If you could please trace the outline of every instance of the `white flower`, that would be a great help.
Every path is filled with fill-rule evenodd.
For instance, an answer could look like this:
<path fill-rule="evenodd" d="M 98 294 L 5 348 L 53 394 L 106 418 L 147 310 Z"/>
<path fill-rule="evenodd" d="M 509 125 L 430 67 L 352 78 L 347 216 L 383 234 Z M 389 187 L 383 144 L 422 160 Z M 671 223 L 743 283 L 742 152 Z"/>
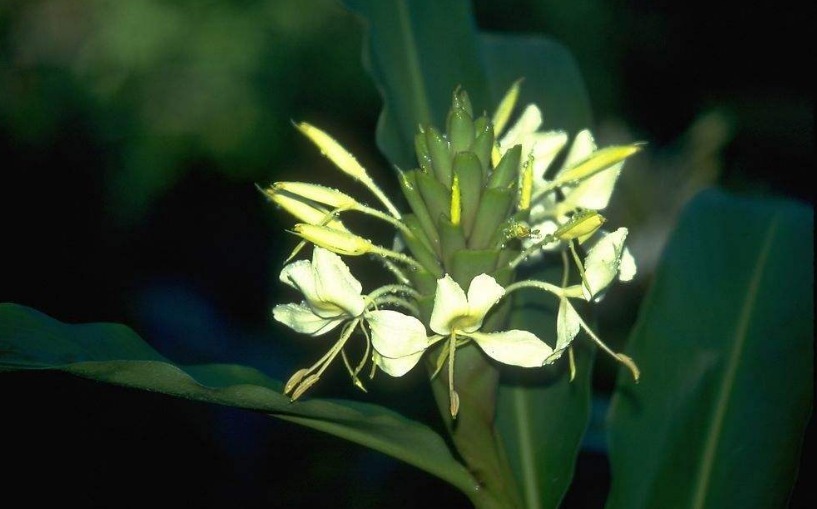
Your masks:
<path fill-rule="evenodd" d="M 569 178 L 560 188 L 565 198 L 558 204 L 557 217 L 578 209 L 604 210 L 608 204 L 624 163 L 622 160 L 573 184 Z M 554 177 L 555 182 L 565 178 L 569 172 L 574 171 L 581 163 L 591 163 L 599 154 L 592 133 L 586 129 L 579 132 L 575 137 L 563 165 Z M 546 179 L 534 183 L 534 196 L 536 193 L 538 183 L 538 189 L 545 189 L 549 183 Z"/>
<path fill-rule="evenodd" d="M 417 319 L 396 311 L 372 309 L 378 305 L 378 295 L 389 292 L 391 287 L 384 287 L 385 291 L 375 292 L 369 296 L 362 295 L 362 285 L 351 273 L 348 267 L 337 254 L 316 246 L 311 261 L 305 260 L 296 261 L 284 267 L 280 276 L 281 281 L 300 291 L 304 297 L 303 302 L 277 305 L 273 310 L 274 318 L 296 331 L 314 336 L 322 335 L 347 322 L 351 322 L 343 331 L 339 340 L 326 356 L 314 366 L 303 373 L 299 372 L 298 380 L 306 380 L 305 375 L 317 369 L 318 376 L 340 351 L 359 323 L 366 322 L 371 332 L 371 344 L 374 349 L 373 358 L 377 366 L 392 376 L 402 376 L 415 365 L 429 344 L 424 325 Z M 356 373 L 351 373 L 357 385 Z M 296 381 L 291 389 L 300 382 Z"/>
<path fill-rule="evenodd" d="M 499 141 L 500 154 L 504 154 L 508 150 L 519 143 L 522 147 L 522 162 L 526 161 L 529 155 L 533 156 L 532 174 L 535 183 L 542 180 L 546 171 L 567 142 L 568 136 L 566 132 L 561 130 L 543 131 L 538 130 L 542 124 L 542 115 L 540 109 L 535 104 L 530 104 L 525 109 L 517 122 L 511 127 Z"/>
<path fill-rule="evenodd" d="M 300 260 L 287 265 L 281 271 L 280 280 L 304 294 L 305 300 L 298 304 L 293 303 L 274 306 L 273 310 L 274 318 L 280 322 L 299 332 L 315 336 L 324 334 L 332 330 L 345 321 L 360 316 L 367 306 L 361 293 L 363 287 L 352 275 L 349 269 L 339 256 L 325 249 L 315 247 L 312 261 Z"/>
<path fill-rule="evenodd" d="M 443 278 L 438 279 L 434 305 L 429 325 L 433 332 L 438 334 L 437 338 L 449 336 L 449 383 L 452 417 L 456 417 L 458 406 L 458 396 L 453 387 L 454 358 L 458 337 L 472 339 L 487 355 L 502 363 L 524 367 L 538 367 L 543 365 L 552 352 L 551 348 L 530 332 L 519 330 L 485 333 L 479 331 L 488 312 L 505 294 L 504 288 L 497 283 L 494 278 L 486 274 L 477 275 L 470 283 L 467 296 L 460 286 L 447 273 Z"/>
<path fill-rule="evenodd" d="M 636 272 L 635 260 L 624 245 L 628 232 L 627 228 L 622 227 L 611 233 L 601 233 L 601 237 L 590 248 L 584 262 L 583 292 L 587 300 L 598 299 L 599 294 L 605 290 L 616 277 L 621 281 L 628 281 L 632 280 Z"/>

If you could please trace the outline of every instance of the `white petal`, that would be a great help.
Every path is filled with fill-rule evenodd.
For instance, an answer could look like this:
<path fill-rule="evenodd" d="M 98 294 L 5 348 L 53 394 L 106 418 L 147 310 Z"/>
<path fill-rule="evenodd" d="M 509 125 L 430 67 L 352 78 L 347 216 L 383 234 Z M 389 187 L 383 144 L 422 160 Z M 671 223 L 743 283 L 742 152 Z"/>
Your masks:
<path fill-rule="evenodd" d="M 316 291 L 323 302 L 330 303 L 344 310 L 352 316 L 358 316 L 365 310 L 365 302 L 361 294 L 362 290 L 361 283 L 353 277 L 348 267 L 338 255 L 322 248 L 316 247 L 313 254 L 313 270 L 315 271 Z"/>
<path fill-rule="evenodd" d="M 276 320 L 288 326 L 297 332 L 316 336 L 324 334 L 332 330 L 345 321 L 346 317 L 336 318 L 323 318 L 313 313 L 310 307 L 304 302 L 297 304 L 293 303 L 277 305 L 273 309 L 273 315 Z"/>
<path fill-rule="evenodd" d="M 602 210 L 607 207 L 614 188 L 623 166 L 622 162 L 600 172 L 581 182 L 573 188 L 566 191 L 566 196 L 562 206 L 570 210 L 574 210 L 578 208 L 597 210 Z"/>
<path fill-rule="evenodd" d="M 532 150 L 534 158 L 533 173 L 534 182 L 541 181 L 553 161 L 566 144 L 568 140 L 567 132 L 562 131 L 550 131 L 531 134 L 523 145 L 523 155 L 526 154 L 525 150 Z M 531 145 L 529 149 L 524 145 Z"/>
<path fill-rule="evenodd" d="M 542 123 L 542 114 L 538 107 L 534 104 L 529 104 L 515 124 L 510 128 L 500 141 L 500 151 L 503 153 L 517 144 L 521 144 L 524 136 L 535 133 Z"/>
<path fill-rule="evenodd" d="M 429 324 L 431 329 L 437 334 L 448 335 L 451 331 L 452 323 L 457 319 L 466 316 L 469 311 L 468 301 L 464 292 L 460 286 L 447 274 L 442 278 L 438 279 L 433 309 Z"/>
<path fill-rule="evenodd" d="M 398 377 L 402 376 L 416 365 L 424 353 L 422 351 L 411 355 L 399 358 L 388 358 L 381 355 L 376 352 L 373 355 L 373 361 L 381 370 L 394 377 Z"/>
<path fill-rule="evenodd" d="M 503 297 L 505 290 L 493 277 L 483 273 L 475 277 L 470 283 L 467 297 L 469 310 L 467 325 L 462 327 L 463 332 L 472 332 L 478 330 L 482 325 L 484 318 L 489 310 Z"/>
<path fill-rule="evenodd" d="M 546 218 L 552 218 L 557 207 L 556 198 L 554 192 L 543 193 L 543 191 L 550 182 L 546 180 L 540 181 L 534 180 L 533 193 L 532 200 L 533 204 L 530 210 L 530 214 L 528 220 L 531 224 L 539 222 Z"/>
<path fill-rule="evenodd" d="M 559 358 L 563 352 L 571 343 L 579 332 L 580 328 L 579 316 L 575 309 L 568 300 L 563 298 L 561 299 L 557 317 L 557 338 L 556 347 L 553 353 L 548 359 L 549 363 Z"/>
<path fill-rule="evenodd" d="M 629 249 L 625 246 L 621 257 L 619 269 L 619 280 L 623 282 L 631 281 L 636 276 L 637 269 L 635 260 Z"/>
<path fill-rule="evenodd" d="M 546 344 L 530 332 L 521 330 L 510 330 L 501 332 L 489 333 L 483 333 L 475 332 L 467 335 L 479 345 L 484 352 L 494 359 L 505 364 L 526 367 L 541 367 L 552 351 L 551 347 Z"/>
<path fill-rule="evenodd" d="M 597 148 L 592 133 L 586 129 L 581 131 L 576 135 L 566 158 L 563 164 L 561 172 L 588 158 Z"/>
<path fill-rule="evenodd" d="M 311 262 L 307 260 L 299 260 L 285 266 L 282 270 L 279 276 L 280 281 L 301 292 L 307 300 L 318 299 L 315 289 L 315 281 L 311 266 Z"/>
<path fill-rule="evenodd" d="M 418 319 L 392 310 L 379 310 L 367 313 L 366 318 L 372 334 L 372 345 L 379 354 L 385 357 L 395 359 L 422 352 L 429 346 L 425 328 Z"/>
<path fill-rule="evenodd" d="M 622 227 L 612 233 L 604 235 L 589 251 L 584 264 L 585 274 L 585 281 L 589 290 L 589 296 L 586 291 L 585 297 L 589 300 L 603 290 L 615 279 L 618 274 L 625 241 L 628 230 Z"/>

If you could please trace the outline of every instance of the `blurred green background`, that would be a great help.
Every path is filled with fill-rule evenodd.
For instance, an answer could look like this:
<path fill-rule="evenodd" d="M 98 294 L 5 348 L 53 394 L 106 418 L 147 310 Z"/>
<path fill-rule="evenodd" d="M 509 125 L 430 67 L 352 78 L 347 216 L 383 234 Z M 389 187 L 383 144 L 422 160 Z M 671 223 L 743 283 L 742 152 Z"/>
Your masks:
<path fill-rule="evenodd" d="M 235 362 L 252 365 L 281 380 L 322 352 L 322 344 L 291 335 L 269 318 L 272 304 L 293 298 L 277 284 L 277 273 L 295 240 L 283 232 L 291 220 L 268 204 L 253 185 L 293 179 L 316 181 L 354 191 L 292 127 L 291 120 L 307 120 L 335 134 L 396 197 L 396 183 L 372 139 L 381 101 L 360 60 L 364 27 L 337 2 L 328 0 L 28 0 L 0 2 L 0 239 L 0 300 L 28 305 L 66 322 L 110 321 L 128 324 L 166 356 L 180 363 Z M 627 166 L 609 212 L 613 223 L 629 226 L 640 273 L 634 285 L 614 289 L 600 308 L 600 333 L 619 345 L 635 318 L 638 303 L 679 207 L 698 189 L 711 184 L 746 193 L 783 196 L 814 202 L 807 176 L 814 169 L 811 16 L 806 3 L 785 6 L 769 2 L 522 1 L 494 2 L 474 1 L 475 20 L 482 30 L 543 34 L 563 42 L 577 58 L 590 94 L 599 144 L 645 140 L 649 148 Z M 415 507 L 429 502 L 467 508 L 467 500 L 444 483 L 380 455 L 321 434 L 245 412 L 190 403 L 57 375 L 22 373 L 0 377 L 0 394 L 5 408 L 0 426 L 9 448 L 2 456 L 13 466 L 6 495 L 51 502 L 67 498 L 91 507 L 134 507 L 157 501 L 203 507 Z M 609 479 L 600 436 L 592 427 L 566 507 L 602 507 Z M 366 400 L 395 404 L 409 415 L 434 420 L 425 384 L 416 376 L 396 381 L 381 377 Z M 317 387 L 315 396 L 358 397 L 340 372 Z M 600 365 L 596 383 L 601 395 L 612 386 L 612 366 Z M 809 437 L 804 457 L 814 448 Z"/>

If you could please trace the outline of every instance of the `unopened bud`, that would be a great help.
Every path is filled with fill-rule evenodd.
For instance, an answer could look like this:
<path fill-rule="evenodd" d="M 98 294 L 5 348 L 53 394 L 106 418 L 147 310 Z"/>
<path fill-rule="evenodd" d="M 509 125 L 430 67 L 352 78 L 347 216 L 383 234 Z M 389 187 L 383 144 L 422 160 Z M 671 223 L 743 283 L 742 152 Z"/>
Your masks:
<path fill-rule="evenodd" d="M 329 227 L 300 223 L 295 225 L 293 229 L 294 233 L 305 240 L 323 248 L 342 255 L 357 256 L 365 254 L 373 251 L 373 244 L 368 240 L 348 232 L 336 230 Z"/>
<path fill-rule="evenodd" d="M 642 145 L 632 145 L 607 147 L 593 152 L 589 157 L 567 169 L 559 174 L 556 179 L 557 183 L 562 184 L 581 181 L 611 167 L 638 152 L 642 149 Z"/>
<path fill-rule="evenodd" d="M 354 156 L 347 151 L 333 138 L 323 131 L 314 126 L 305 122 L 296 123 L 296 127 L 316 145 L 320 149 L 321 153 L 331 160 L 340 170 L 358 180 L 369 182 L 370 178 L 364 167 L 358 163 Z"/>
<path fill-rule="evenodd" d="M 566 241 L 576 239 L 582 237 L 587 237 L 595 232 L 607 220 L 601 215 L 597 211 L 587 210 L 574 215 L 569 222 L 563 225 L 553 233 L 553 236 L 560 240 Z"/>
<path fill-rule="evenodd" d="M 273 188 L 263 191 L 274 203 L 282 208 L 299 220 L 305 223 L 316 225 L 324 225 L 335 230 L 344 231 L 348 231 L 339 219 L 335 218 L 333 213 L 329 210 L 311 205 L 295 197 L 286 194 L 275 192 Z"/>
<path fill-rule="evenodd" d="M 321 185 L 301 182 L 279 182 L 273 185 L 274 190 L 284 191 L 313 201 L 327 205 L 336 209 L 345 210 L 354 208 L 359 204 L 356 200 L 350 196 L 338 190 Z"/>
<path fill-rule="evenodd" d="M 520 91 L 521 79 L 514 82 L 508 90 L 500 102 L 498 107 L 493 117 L 493 123 L 496 133 L 501 133 L 507 123 L 516 104 Z"/>

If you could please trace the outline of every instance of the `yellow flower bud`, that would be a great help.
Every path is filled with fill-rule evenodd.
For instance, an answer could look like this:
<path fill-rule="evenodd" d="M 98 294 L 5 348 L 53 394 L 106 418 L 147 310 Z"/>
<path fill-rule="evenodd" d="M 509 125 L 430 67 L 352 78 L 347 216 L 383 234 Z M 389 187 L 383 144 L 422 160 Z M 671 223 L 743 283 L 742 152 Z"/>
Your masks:
<path fill-rule="evenodd" d="M 306 136 L 320 149 L 321 153 L 331 160 L 339 169 L 358 180 L 368 181 L 369 177 L 365 169 L 355 158 L 352 154 L 347 151 L 333 138 L 323 131 L 314 126 L 305 122 L 300 122 L 295 126 Z"/>
<path fill-rule="evenodd" d="M 520 92 L 520 85 L 522 80 L 520 79 L 513 83 L 502 99 L 493 117 L 493 123 L 495 131 L 497 134 L 502 132 L 509 119 L 518 99 Z"/>
<path fill-rule="evenodd" d="M 636 144 L 632 145 L 607 147 L 594 152 L 584 160 L 560 173 L 557 179 L 557 183 L 562 184 L 584 180 L 622 161 L 641 150 L 642 146 Z"/>
<path fill-rule="evenodd" d="M 274 192 L 276 191 L 272 188 L 263 191 L 274 203 L 282 208 L 299 220 L 312 225 L 324 225 L 334 230 L 343 231 L 348 231 L 339 219 L 333 217 L 332 211 L 311 205 L 297 198 L 285 194 Z"/>
<path fill-rule="evenodd" d="M 320 203 L 324 204 L 336 209 L 345 210 L 354 208 L 359 204 L 356 200 L 350 196 L 338 190 L 321 185 L 301 182 L 278 182 L 273 185 L 274 191 L 283 191 Z"/>
<path fill-rule="evenodd" d="M 522 168 L 520 180 L 521 180 L 518 206 L 518 210 L 526 210 L 530 208 L 533 190 L 533 171 L 532 173 L 533 160 L 532 153 Z"/>
<path fill-rule="evenodd" d="M 357 256 L 369 253 L 374 251 L 374 245 L 368 240 L 348 232 L 336 230 L 328 227 L 299 223 L 294 226 L 294 233 L 305 240 L 325 249 L 342 255 Z"/>
<path fill-rule="evenodd" d="M 560 240 L 566 241 L 582 237 L 587 237 L 595 232 L 606 220 L 603 216 L 592 210 L 588 210 L 577 214 L 567 223 L 555 231 L 553 236 Z"/>

